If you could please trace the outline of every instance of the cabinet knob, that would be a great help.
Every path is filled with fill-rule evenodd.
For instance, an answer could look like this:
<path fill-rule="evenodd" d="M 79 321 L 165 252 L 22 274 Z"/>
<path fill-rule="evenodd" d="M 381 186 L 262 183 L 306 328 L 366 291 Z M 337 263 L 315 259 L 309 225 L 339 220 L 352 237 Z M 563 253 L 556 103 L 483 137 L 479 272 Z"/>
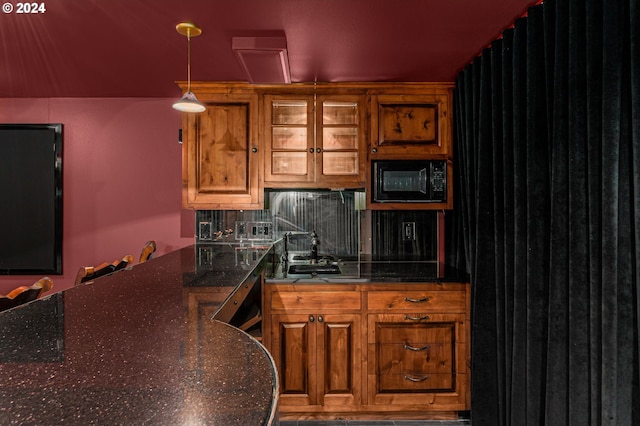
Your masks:
<path fill-rule="evenodd" d="M 379 152 L 378 151 L 378 149 L 376 148 L 372 148 L 372 152 L 375 153 Z"/>
<path fill-rule="evenodd" d="M 322 316 L 318 316 L 318 322 L 323 322 L 323 317 Z"/>
<path fill-rule="evenodd" d="M 254 147 L 250 150 L 254 153 L 257 153 L 258 149 L 255 147 Z"/>
<path fill-rule="evenodd" d="M 309 152 L 312 153 L 314 152 L 314 148 L 309 148 Z"/>
<path fill-rule="evenodd" d="M 314 317 L 313 316 L 309 316 L 309 322 L 314 322 Z"/>
<path fill-rule="evenodd" d="M 322 149 L 321 148 L 317 148 L 316 151 L 317 153 L 321 153 L 322 151 Z"/>

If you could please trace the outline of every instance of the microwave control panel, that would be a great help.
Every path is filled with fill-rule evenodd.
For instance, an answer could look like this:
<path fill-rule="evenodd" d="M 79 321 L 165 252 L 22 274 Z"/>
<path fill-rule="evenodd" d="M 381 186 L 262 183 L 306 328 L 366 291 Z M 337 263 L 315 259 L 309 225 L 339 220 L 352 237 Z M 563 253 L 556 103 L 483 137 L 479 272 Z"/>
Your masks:
<path fill-rule="evenodd" d="M 433 200 L 446 200 L 446 178 L 447 180 L 446 161 L 434 161 L 430 163 L 430 190 L 431 194 L 430 199 Z"/>

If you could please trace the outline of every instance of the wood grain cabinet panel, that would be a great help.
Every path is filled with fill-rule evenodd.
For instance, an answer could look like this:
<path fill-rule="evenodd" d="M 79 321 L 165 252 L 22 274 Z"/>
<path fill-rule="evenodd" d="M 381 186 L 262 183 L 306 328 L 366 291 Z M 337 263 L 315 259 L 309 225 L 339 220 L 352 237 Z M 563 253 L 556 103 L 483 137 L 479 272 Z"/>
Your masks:
<path fill-rule="evenodd" d="M 279 403 L 282 411 L 300 411 L 303 406 L 305 410 L 313 407 L 326 407 L 358 404 L 360 399 L 361 351 L 360 316 L 351 314 L 292 314 L 271 316 L 270 349 L 280 375 L 281 383 L 281 394 Z"/>
<path fill-rule="evenodd" d="M 261 184 L 261 155 L 258 144 L 259 119 L 258 114 L 258 95 L 250 93 L 210 93 L 202 89 L 198 96 L 206 106 L 206 110 L 199 114 L 183 114 L 183 207 L 193 209 L 263 209 L 263 188 Z"/>
<path fill-rule="evenodd" d="M 403 292 L 393 291 L 373 291 L 368 293 L 368 306 L 370 310 L 389 311 L 414 311 L 418 310 L 422 312 L 465 312 L 465 292 L 440 290 L 436 289 L 425 289 L 421 291 L 409 290 Z"/>
<path fill-rule="evenodd" d="M 371 129 L 371 152 L 372 158 L 388 158 L 392 157 L 421 158 L 438 156 L 443 159 L 450 158 L 452 154 L 451 130 L 452 126 L 451 111 L 452 107 L 450 94 L 442 89 L 434 89 L 432 93 L 394 94 L 382 94 L 372 96 L 371 109 L 372 122 Z"/>
<path fill-rule="evenodd" d="M 379 418 L 448 419 L 458 418 L 456 412 L 469 410 L 469 285 L 464 283 L 438 283 L 392 284 L 376 283 L 340 284 L 314 283 L 284 284 L 266 283 L 263 291 L 264 329 L 264 343 L 273 356 L 282 379 L 280 405 L 280 419 L 356 419 Z"/>
<path fill-rule="evenodd" d="M 465 410 L 466 401 L 466 384 L 462 381 L 467 378 L 465 360 L 466 347 L 464 314 L 424 315 L 420 313 L 384 315 L 375 314 L 369 315 L 369 357 L 373 359 L 369 364 L 369 402 L 375 404 L 413 405 L 416 401 L 421 399 L 420 394 L 434 406 L 447 410 Z"/>

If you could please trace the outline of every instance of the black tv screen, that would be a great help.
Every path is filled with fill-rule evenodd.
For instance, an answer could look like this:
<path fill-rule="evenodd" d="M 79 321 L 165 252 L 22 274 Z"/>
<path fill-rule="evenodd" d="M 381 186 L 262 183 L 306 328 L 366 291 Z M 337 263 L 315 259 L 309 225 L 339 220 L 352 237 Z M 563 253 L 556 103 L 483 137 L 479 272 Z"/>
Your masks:
<path fill-rule="evenodd" d="M 0 274 L 6 275 L 47 274 L 62 274 L 62 124 L 0 124 L 0 196 L 2 200 L 0 206 Z"/>

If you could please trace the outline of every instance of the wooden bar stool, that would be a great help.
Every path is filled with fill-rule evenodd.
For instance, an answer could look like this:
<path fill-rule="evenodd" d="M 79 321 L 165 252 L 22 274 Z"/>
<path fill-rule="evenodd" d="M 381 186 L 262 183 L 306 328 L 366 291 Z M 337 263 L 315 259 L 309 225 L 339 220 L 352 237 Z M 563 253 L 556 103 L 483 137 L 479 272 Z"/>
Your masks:
<path fill-rule="evenodd" d="M 96 267 L 90 266 L 84 266 L 79 269 L 76 277 L 74 285 L 76 285 L 90 281 L 100 277 L 105 276 L 125 268 L 129 265 L 133 263 L 133 255 L 127 254 L 122 259 L 114 261 L 110 263 L 106 262 L 101 264 Z"/>
<path fill-rule="evenodd" d="M 50 290 L 53 286 L 52 280 L 46 276 L 36 281 L 31 287 L 21 286 L 14 289 L 6 295 L 0 297 L 0 312 L 22 304 L 29 302 L 38 298 L 43 293 Z"/>
<path fill-rule="evenodd" d="M 139 260 L 139 263 L 143 263 L 150 259 L 155 251 L 156 251 L 156 245 L 155 241 L 151 240 L 146 242 L 141 252 Z"/>

